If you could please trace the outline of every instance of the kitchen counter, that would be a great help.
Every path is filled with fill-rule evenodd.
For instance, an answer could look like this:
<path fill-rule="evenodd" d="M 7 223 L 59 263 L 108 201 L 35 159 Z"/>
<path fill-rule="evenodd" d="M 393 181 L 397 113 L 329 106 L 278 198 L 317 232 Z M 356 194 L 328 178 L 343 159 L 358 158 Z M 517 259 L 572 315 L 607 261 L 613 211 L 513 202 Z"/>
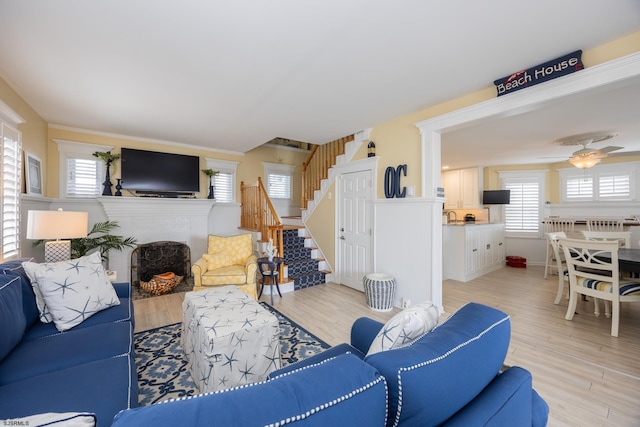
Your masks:
<path fill-rule="evenodd" d="M 460 220 L 456 221 L 452 221 L 446 224 L 443 224 L 443 226 L 464 226 L 481 225 L 494 224 L 487 221 L 467 221 Z"/>

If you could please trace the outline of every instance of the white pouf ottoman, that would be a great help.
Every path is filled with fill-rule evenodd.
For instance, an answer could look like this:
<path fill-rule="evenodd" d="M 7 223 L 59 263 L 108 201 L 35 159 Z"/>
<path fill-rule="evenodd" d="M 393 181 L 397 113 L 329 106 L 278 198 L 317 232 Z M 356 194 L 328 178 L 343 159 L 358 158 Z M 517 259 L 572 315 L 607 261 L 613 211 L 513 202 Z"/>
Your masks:
<path fill-rule="evenodd" d="M 200 291 L 186 293 L 183 303 L 182 344 L 188 362 L 192 379 L 202 393 L 230 388 L 241 385 L 265 380 L 269 373 L 281 367 L 279 338 L 280 332 L 277 317 L 235 286 L 223 286 Z"/>

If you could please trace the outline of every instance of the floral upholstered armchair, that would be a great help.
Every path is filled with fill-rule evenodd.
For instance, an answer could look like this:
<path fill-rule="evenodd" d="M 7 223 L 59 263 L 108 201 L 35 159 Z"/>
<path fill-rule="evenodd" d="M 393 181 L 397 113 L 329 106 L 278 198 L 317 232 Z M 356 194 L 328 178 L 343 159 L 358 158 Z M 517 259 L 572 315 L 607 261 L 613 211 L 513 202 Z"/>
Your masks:
<path fill-rule="evenodd" d="M 210 286 L 236 285 L 242 290 L 255 299 L 257 299 L 256 281 L 257 263 L 257 258 L 253 251 L 253 243 L 251 233 L 225 237 L 209 235 L 207 251 L 191 268 L 194 279 L 194 291 L 202 290 Z"/>

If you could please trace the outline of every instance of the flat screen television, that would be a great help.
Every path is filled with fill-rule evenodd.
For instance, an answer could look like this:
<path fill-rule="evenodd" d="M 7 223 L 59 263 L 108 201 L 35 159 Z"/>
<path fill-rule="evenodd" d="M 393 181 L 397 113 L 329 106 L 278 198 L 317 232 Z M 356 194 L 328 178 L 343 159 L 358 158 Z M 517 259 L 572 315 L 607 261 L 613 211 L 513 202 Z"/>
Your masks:
<path fill-rule="evenodd" d="M 510 190 L 484 190 L 483 193 L 483 205 L 508 204 L 510 203 Z"/>
<path fill-rule="evenodd" d="M 121 166 L 122 188 L 141 194 L 169 197 L 175 197 L 183 195 L 191 195 L 200 191 L 200 158 L 195 156 L 167 153 L 126 148 L 121 149 Z"/>

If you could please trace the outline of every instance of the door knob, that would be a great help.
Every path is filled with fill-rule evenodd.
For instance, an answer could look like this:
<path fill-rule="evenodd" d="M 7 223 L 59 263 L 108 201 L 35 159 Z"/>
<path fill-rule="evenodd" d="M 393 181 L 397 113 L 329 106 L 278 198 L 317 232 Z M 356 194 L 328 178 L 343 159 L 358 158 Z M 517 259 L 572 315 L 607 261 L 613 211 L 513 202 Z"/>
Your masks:
<path fill-rule="evenodd" d="M 343 236 L 338 237 L 342 240 L 345 240 L 345 237 Z"/>

